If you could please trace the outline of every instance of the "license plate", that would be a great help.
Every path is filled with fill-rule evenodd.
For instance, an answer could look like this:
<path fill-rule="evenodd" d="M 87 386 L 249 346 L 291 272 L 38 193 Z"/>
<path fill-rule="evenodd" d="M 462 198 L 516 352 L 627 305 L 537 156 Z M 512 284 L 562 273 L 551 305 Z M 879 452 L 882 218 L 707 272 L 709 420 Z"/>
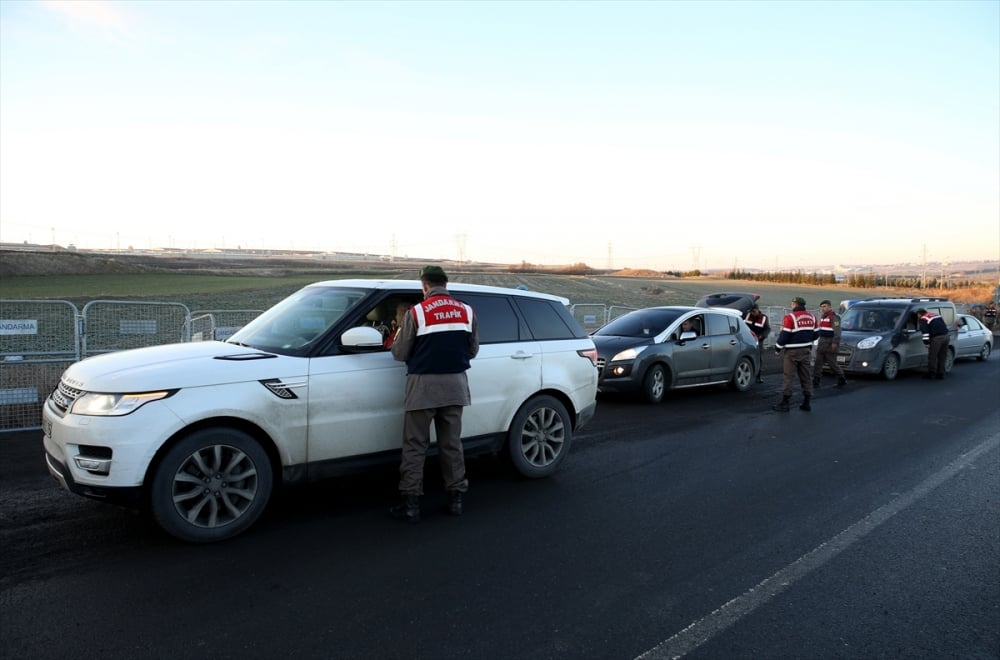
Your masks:
<path fill-rule="evenodd" d="M 846 363 L 849 361 L 848 360 L 847 356 L 838 355 L 836 359 L 836 360 L 838 364 Z"/>

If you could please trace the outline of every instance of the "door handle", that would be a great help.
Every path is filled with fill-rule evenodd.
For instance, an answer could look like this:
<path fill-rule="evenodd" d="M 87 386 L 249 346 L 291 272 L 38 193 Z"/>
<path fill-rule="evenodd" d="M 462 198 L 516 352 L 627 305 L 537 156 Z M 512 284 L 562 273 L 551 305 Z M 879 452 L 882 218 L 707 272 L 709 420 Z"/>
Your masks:
<path fill-rule="evenodd" d="M 518 351 L 510 356 L 512 359 L 521 360 L 529 359 L 533 357 L 533 354 L 523 351 Z"/>

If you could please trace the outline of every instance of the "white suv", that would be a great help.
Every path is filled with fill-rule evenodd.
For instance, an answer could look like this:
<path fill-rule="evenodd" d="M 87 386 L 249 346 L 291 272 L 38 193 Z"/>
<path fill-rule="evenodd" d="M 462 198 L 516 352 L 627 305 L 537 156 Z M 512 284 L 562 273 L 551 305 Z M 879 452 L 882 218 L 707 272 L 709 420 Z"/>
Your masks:
<path fill-rule="evenodd" d="M 338 475 L 381 460 L 398 461 L 402 430 L 405 364 L 394 360 L 384 343 L 391 330 L 397 303 L 415 303 L 422 297 L 419 281 L 342 280 L 313 283 L 282 301 L 226 340 L 166 345 L 105 354 L 69 366 L 43 408 L 44 447 L 49 471 L 65 488 L 77 494 L 151 510 L 159 524 L 172 535 L 191 542 L 219 541 L 244 531 L 261 515 L 275 486 Z M 568 311 L 566 298 L 520 290 L 450 283 L 449 293 L 472 306 L 478 318 L 480 349 L 468 373 L 472 400 L 463 417 L 463 442 L 467 453 L 506 451 L 518 473 L 530 478 L 552 474 L 568 453 L 573 433 L 594 415 L 597 384 L 596 351 L 593 342 Z"/>

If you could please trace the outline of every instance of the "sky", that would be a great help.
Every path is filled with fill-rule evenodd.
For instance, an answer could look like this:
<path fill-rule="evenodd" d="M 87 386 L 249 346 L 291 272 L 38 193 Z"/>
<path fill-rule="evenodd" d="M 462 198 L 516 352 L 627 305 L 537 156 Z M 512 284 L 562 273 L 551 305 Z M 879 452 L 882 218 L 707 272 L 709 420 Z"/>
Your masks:
<path fill-rule="evenodd" d="M 821 265 L 1000 259 L 1000 0 L 851 2 L 593 1 L 348 2 L 0 0 L 0 242 L 71 243 L 80 248 L 308 249 L 453 260 L 667 270 L 730 268 L 798 269 Z"/>

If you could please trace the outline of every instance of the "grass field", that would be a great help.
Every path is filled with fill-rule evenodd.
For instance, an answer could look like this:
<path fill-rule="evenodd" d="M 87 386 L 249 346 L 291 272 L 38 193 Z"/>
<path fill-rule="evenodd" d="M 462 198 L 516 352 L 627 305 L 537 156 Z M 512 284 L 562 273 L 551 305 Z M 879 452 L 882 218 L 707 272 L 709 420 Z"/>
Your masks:
<path fill-rule="evenodd" d="M 316 272 L 274 275 L 269 276 L 174 273 L 154 273 L 62 275 L 11 277 L 0 280 L 0 299 L 48 299 L 67 300 L 78 305 L 101 299 L 182 302 L 192 309 L 265 309 L 308 283 L 322 280 L 355 277 L 384 277 L 388 279 L 413 277 L 413 273 L 320 273 Z M 452 281 L 508 287 L 523 285 L 532 290 L 564 296 L 574 304 L 589 303 L 633 307 L 678 304 L 693 304 L 702 294 L 717 291 L 746 291 L 760 294 L 762 305 L 786 306 L 793 296 L 802 295 L 810 308 L 817 308 L 820 300 L 827 298 L 836 303 L 845 298 L 870 297 L 876 295 L 906 295 L 898 290 L 862 290 L 843 287 L 813 287 L 701 278 L 670 279 L 608 276 L 583 276 L 452 271 Z"/>
<path fill-rule="evenodd" d="M 312 259 L 224 258 L 202 258 L 72 252 L 1 251 L 0 256 L 0 299 L 67 300 L 79 306 L 94 300 L 115 300 L 180 302 L 192 309 L 265 309 L 308 283 L 331 279 L 364 278 L 416 278 L 416 264 Z M 532 290 L 564 296 L 573 304 L 597 304 L 631 307 L 694 303 L 702 294 L 719 291 L 746 291 L 760 294 L 761 305 L 786 306 L 793 296 L 804 296 L 810 309 L 816 309 L 821 299 L 830 299 L 835 304 L 844 299 L 883 296 L 921 295 L 917 292 L 891 288 L 857 289 L 840 286 L 821 287 L 740 281 L 717 278 L 671 278 L 652 272 L 580 275 L 519 273 L 503 266 L 473 266 L 461 269 L 452 264 L 445 264 L 453 281 L 509 287 L 524 286 Z M 957 302 L 981 302 L 988 300 L 993 288 L 984 284 L 981 291 L 926 292 L 922 295 L 946 295 Z"/>

